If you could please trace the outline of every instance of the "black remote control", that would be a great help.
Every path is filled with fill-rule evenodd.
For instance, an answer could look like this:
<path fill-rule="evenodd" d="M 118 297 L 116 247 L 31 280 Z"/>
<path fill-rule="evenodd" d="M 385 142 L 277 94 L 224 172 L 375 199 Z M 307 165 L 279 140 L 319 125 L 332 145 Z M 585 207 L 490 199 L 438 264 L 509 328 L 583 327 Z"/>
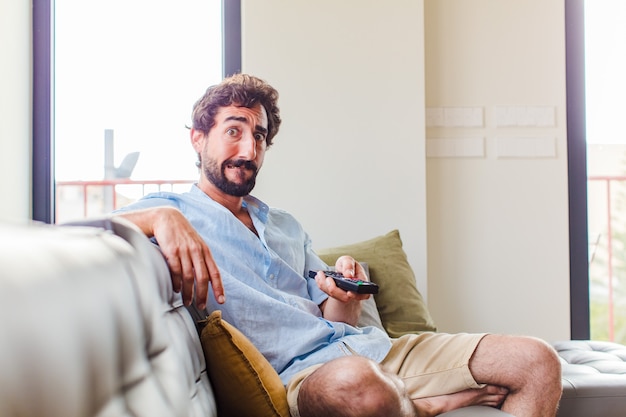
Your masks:
<path fill-rule="evenodd" d="M 333 278 L 337 286 L 345 291 L 350 291 L 361 294 L 378 294 L 379 288 L 377 284 L 367 281 L 344 277 L 341 273 L 334 271 L 323 271 L 326 276 Z M 317 271 L 309 271 L 309 277 L 314 279 L 317 274 Z"/>

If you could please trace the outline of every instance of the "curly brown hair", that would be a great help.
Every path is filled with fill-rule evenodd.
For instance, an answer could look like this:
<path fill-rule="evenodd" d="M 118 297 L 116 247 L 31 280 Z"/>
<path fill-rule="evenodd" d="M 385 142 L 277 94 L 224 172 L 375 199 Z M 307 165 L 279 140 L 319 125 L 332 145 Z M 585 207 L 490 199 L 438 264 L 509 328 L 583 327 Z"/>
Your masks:
<path fill-rule="evenodd" d="M 226 78 L 219 84 L 209 87 L 204 94 L 193 106 L 192 119 L 192 125 L 194 129 L 199 130 L 207 134 L 215 124 L 215 116 L 220 108 L 232 105 L 251 108 L 260 103 L 265 108 L 268 118 L 268 132 L 266 138 L 266 144 L 269 149 L 273 139 L 278 132 L 281 123 L 280 112 L 277 103 L 279 94 L 276 89 L 260 78 L 246 74 L 236 74 Z"/>

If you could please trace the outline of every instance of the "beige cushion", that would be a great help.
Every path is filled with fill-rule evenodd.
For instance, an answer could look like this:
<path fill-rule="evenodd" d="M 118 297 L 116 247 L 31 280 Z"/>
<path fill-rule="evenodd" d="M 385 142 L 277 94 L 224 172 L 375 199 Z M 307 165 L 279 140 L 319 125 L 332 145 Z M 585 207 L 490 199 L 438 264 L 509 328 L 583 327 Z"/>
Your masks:
<path fill-rule="evenodd" d="M 398 337 L 405 334 L 437 330 L 421 295 L 416 286 L 415 274 L 409 264 L 405 253 L 403 249 L 399 231 L 394 230 L 386 234 L 366 241 L 343 246 L 318 250 L 318 255 L 329 265 L 333 266 L 340 255 L 350 255 L 360 262 L 364 262 L 368 264 L 371 281 L 377 283 L 380 288 L 379 293 L 374 297 L 384 328 L 391 337 Z"/>
<path fill-rule="evenodd" d="M 237 329 L 222 319 L 220 310 L 213 312 L 207 319 L 206 324 L 201 333 L 201 339 L 207 365 L 207 369 L 213 386 L 217 404 L 218 413 L 220 417 L 265 416 L 289 417 L 289 410 L 285 389 L 279 376 L 269 363 L 248 339 Z"/>

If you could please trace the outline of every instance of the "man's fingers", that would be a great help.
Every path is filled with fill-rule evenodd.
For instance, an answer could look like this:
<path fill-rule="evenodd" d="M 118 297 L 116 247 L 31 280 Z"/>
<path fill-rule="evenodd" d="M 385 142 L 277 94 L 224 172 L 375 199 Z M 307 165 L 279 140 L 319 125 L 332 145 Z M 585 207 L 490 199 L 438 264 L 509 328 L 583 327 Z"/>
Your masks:
<path fill-rule="evenodd" d="M 213 274 L 211 271 L 216 268 L 209 250 L 203 240 L 179 210 L 171 208 L 163 208 L 158 212 L 159 217 L 153 226 L 153 235 L 161 245 L 161 249 L 168 263 L 170 270 L 173 291 L 182 293 L 183 302 L 188 306 L 193 301 L 195 292 L 197 298 L 196 303 L 203 308 L 206 304 L 208 289 L 208 281 L 212 279 Z M 221 282 L 218 274 L 218 280 L 221 289 Z M 223 298 L 223 289 L 219 290 Z"/>
<path fill-rule="evenodd" d="M 193 261 L 193 270 L 195 278 L 195 303 L 199 309 L 204 309 L 207 303 L 209 286 L 210 282 L 215 298 L 218 303 L 223 304 L 225 299 L 224 289 L 219 270 L 214 261 L 208 247 L 202 245 L 199 251 L 194 251 L 192 259 Z"/>
<path fill-rule="evenodd" d="M 361 265 L 352 257 L 347 255 L 343 255 L 337 259 L 335 266 L 337 270 L 343 273 L 343 275 L 349 278 L 355 278 L 364 280 L 368 280 L 365 271 Z"/>
<path fill-rule="evenodd" d="M 181 256 L 182 278 L 182 295 L 183 301 L 185 305 L 190 305 L 193 300 L 194 288 L 195 274 L 192 261 L 186 256 Z"/>
<path fill-rule="evenodd" d="M 321 290 L 325 292 L 330 296 L 341 301 L 345 302 L 349 301 L 354 298 L 354 295 L 350 295 L 350 293 L 343 290 L 336 286 L 333 278 L 327 277 L 324 273 L 320 271 L 316 276 L 316 282 Z"/>
<path fill-rule="evenodd" d="M 205 261 L 207 268 L 209 272 L 211 284 L 216 301 L 220 304 L 223 304 L 225 301 L 225 292 L 220 272 L 217 266 L 213 260 L 210 252 L 205 256 Z"/>
<path fill-rule="evenodd" d="M 172 256 L 164 255 L 169 268 L 173 292 L 182 292 L 183 301 L 186 305 L 190 304 L 193 298 L 194 288 L 194 271 L 193 266 L 188 257 L 182 256 L 179 254 Z"/>
<path fill-rule="evenodd" d="M 200 258 L 194 259 L 194 269 L 196 284 L 195 302 L 197 307 L 200 309 L 204 309 L 206 305 L 208 289 L 208 282 L 210 279 L 205 262 L 203 257 L 198 257 Z"/>
<path fill-rule="evenodd" d="M 338 258 L 335 265 L 336 269 L 340 272 L 342 272 L 344 276 L 352 278 L 355 277 L 356 269 L 355 264 L 355 260 L 349 256 L 345 255 Z"/>
<path fill-rule="evenodd" d="M 182 268 L 178 257 L 171 257 L 165 256 L 165 259 L 168 265 L 170 271 L 172 286 L 174 292 L 180 292 L 182 288 Z"/>

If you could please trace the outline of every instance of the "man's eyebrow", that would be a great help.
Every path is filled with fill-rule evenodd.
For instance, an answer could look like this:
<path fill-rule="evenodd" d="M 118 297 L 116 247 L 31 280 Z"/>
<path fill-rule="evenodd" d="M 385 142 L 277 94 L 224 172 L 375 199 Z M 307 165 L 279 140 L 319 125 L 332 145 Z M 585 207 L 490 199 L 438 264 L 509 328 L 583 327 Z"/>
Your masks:
<path fill-rule="evenodd" d="M 229 116 L 224 119 L 226 121 L 236 121 L 248 124 L 248 120 L 246 117 L 240 116 Z M 256 125 L 255 127 L 256 131 L 266 134 L 268 131 L 268 129 L 260 125 Z"/>
<path fill-rule="evenodd" d="M 229 116 L 225 118 L 225 121 L 237 121 L 246 123 L 248 122 L 247 118 L 246 118 L 242 116 Z"/>

